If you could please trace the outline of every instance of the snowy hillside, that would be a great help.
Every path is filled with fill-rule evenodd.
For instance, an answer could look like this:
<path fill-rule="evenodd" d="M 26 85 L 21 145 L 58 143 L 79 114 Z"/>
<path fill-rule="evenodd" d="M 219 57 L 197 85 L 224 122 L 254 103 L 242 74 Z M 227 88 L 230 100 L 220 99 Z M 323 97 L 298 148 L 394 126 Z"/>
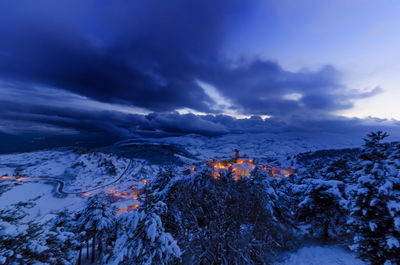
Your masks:
<path fill-rule="evenodd" d="M 170 145 L 179 150 L 184 150 L 179 153 L 175 155 L 184 161 L 201 160 L 206 160 L 212 157 L 223 156 L 232 156 L 234 149 L 239 149 L 241 153 L 253 158 L 268 158 L 281 160 L 289 156 L 293 156 L 299 153 L 324 149 L 337 149 L 358 147 L 362 145 L 362 139 L 358 136 L 351 136 L 340 134 L 291 133 L 283 133 L 279 134 L 267 133 L 249 133 L 247 134 L 233 134 L 216 137 L 208 137 L 197 135 L 187 135 L 179 137 L 172 137 L 157 139 L 133 139 L 120 142 L 115 145 L 115 150 L 122 149 L 128 149 L 127 146 L 134 146 L 138 149 L 138 146 L 152 144 L 154 149 L 155 146 Z"/>
<path fill-rule="evenodd" d="M 379 134 L 372 135 L 369 144 L 360 148 L 362 139 L 350 136 L 299 134 L 257 134 L 228 135 L 214 138 L 192 135 L 159 139 L 129 139 L 105 148 L 87 150 L 67 148 L 15 154 L 0 155 L 0 237 L 7 245 L 1 245 L 7 251 L 0 250 L 0 262 L 11 260 L 25 263 L 57 259 L 70 260 L 69 264 L 76 264 L 78 258 L 87 253 L 98 253 L 97 262 L 105 264 L 167 264 L 171 262 L 186 264 L 218 264 L 225 259 L 225 264 L 261 264 L 266 261 L 276 265 L 302 264 L 351 265 L 366 265 L 349 250 L 351 246 L 365 260 L 372 260 L 374 256 L 362 251 L 374 238 L 380 238 L 381 245 L 376 252 L 388 259 L 396 261 L 395 249 L 399 247 L 396 237 L 400 214 L 397 189 L 400 185 L 398 178 L 400 165 L 398 143 L 384 144 L 379 142 L 385 137 Z M 380 208 L 369 203 L 363 207 L 387 217 L 392 216 L 390 222 L 382 224 L 379 216 L 371 223 L 362 213 L 359 197 L 371 195 L 367 200 L 391 200 Z M 15 245 L 17 240 L 25 243 L 14 253 L 6 247 Z M 289 161 L 294 168 L 285 174 L 278 173 Z M 233 149 L 240 149 L 240 155 L 247 154 L 249 158 L 233 157 Z M 378 225 L 384 233 L 368 234 L 370 229 L 373 233 Z M 370 174 L 372 163 L 376 163 L 377 174 Z M 54 255 L 52 247 L 63 250 Z M 303 242 L 313 242 L 314 246 L 305 246 Z M 29 247 L 32 242 L 37 246 L 33 250 Z M 368 186 L 365 178 L 376 186 Z M 358 224 L 363 224 L 368 231 L 361 229 Z M 250 165 L 252 170 L 247 172 L 245 167 Z M 390 183 L 386 183 L 386 176 L 390 176 Z M 242 167 L 233 167 L 240 163 Z"/>
<path fill-rule="evenodd" d="M 233 149 L 239 149 L 242 154 L 246 153 L 251 157 L 265 159 L 265 158 L 285 160 L 287 156 L 311 150 L 334 148 L 354 147 L 360 144 L 360 138 L 346 136 L 334 137 L 332 142 L 332 135 L 318 135 L 293 133 L 279 134 L 264 133 L 260 134 L 227 135 L 212 138 L 196 135 L 190 135 L 158 139 L 133 139 L 117 143 L 107 150 L 115 151 L 115 153 L 96 151 L 90 151 L 68 148 L 22 153 L 0 155 L 0 176 L 6 175 L 11 176 L 25 176 L 32 179 L 37 178 L 53 178 L 62 181 L 65 185 L 62 191 L 74 193 L 79 197 L 79 192 L 83 192 L 105 185 L 107 186 L 95 191 L 98 192 L 107 189 L 127 190 L 130 185 L 137 183 L 144 179 L 151 179 L 155 177 L 161 167 L 178 166 L 185 162 L 204 161 L 216 156 L 232 156 Z M 53 185 L 53 189 L 43 189 L 50 192 L 49 197 L 56 189 L 56 183 L 43 184 L 27 184 L 25 188 L 19 188 L 15 190 L 25 190 L 36 185 L 38 192 L 33 192 L 32 195 L 39 195 L 43 185 L 50 188 L 49 184 Z M 129 170 L 122 179 L 120 176 L 129 166 Z M 5 193 L 3 199 L 10 198 Z M 142 156 L 143 159 L 138 159 L 134 156 Z M 24 183 L 13 183 L 18 186 Z M 160 163 L 161 159 L 166 163 Z"/>
<path fill-rule="evenodd" d="M 104 175 L 119 175 L 127 165 L 129 160 L 125 158 L 119 157 L 109 154 L 94 152 L 87 152 L 69 149 L 51 150 L 33 152 L 16 154 L 0 155 L 0 173 L 12 175 L 16 174 L 21 175 L 27 175 L 33 177 L 42 177 L 42 176 L 68 179 L 72 177 L 81 178 L 86 178 L 95 175 L 101 178 Z"/>
<path fill-rule="evenodd" d="M 27 211 L 29 218 L 41 219 L 50 213 L 55 213 L 66 208 L 73 210 L 79 208 L 83 197 L 112 189 L 119 192 L 128 191 L 132 185 L 142 185 L 142 180 L 152 178 L 158 173 L 159 166 L 149 164 L 145 161 L 126 158 L 108 153 L 86 151 L 65 148 L 61 149 L 22 153 L 0 155 L 0 209 L 19 202 L 32 202 L 35 206 Z M 119 201 L 118 205 L 125 207 L 123 203 Z"/>

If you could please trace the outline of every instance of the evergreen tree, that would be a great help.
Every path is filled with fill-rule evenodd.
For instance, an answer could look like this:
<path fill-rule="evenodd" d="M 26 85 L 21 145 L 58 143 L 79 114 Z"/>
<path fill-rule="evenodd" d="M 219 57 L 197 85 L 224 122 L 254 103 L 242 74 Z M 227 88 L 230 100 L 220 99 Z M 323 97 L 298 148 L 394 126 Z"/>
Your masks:
<path fill-rule="evenodd" d="M 88 241 L 91 237 L 92 248 L 91 249 L 91 262 L 94 263 L 96 256 L 96 245 L 98 246 L 99 256 L 102 254 L 104 247 L 105 249 L 104 243 L 107 237 L 112 233 L 113 227 L 115 223 L 115 210 L 107 200 L 106 196 L 103 194 L 98 194 L 88 199 L 86 206 L 81 215 L 78 221 L 79 226 L 85 231 Z"/>
<path fill-rule="evenodd" d="M 21 241 L 26 235 L 26 230 L 29 228 L 28 224 L 23 224 L 21 220 L 26 216 L 26 214 L 21 207 L 16 207 L 15 205 L 11 205 L 11 206 L 4 209 L 0 209 L 0 264 L 11 264 L 16 261 L 17 257 L 21 252 L 19 247 L 27 242 Z"/>
<path fill-rule="evenodd" d="M 382 140 L 387 137 L 386 133 L 378 132 L 369 134 L 365 141 L 365 145 L 360 157 L 360 165 L 355 174 L 357 181 L 353 194 L 351 217 L 349 221 L 355 233 L 352 249 L 358 252 L 361 257 L 368 260 L 373 264 L 400 264 L 400 197 L 400 188 L 399 167 L 394 163 L 399 153 L 398 147 L 393 150 L 387 145 L 383 144 Z"/>
<path fill-rule="evenodd" d="M 76 236 L 73 232 L 66 231 L 66 229 L 62 227 L 52 227 L 50 230 L 46 231 L 44 237 L 47 248 L 41 254 L 41 259 L 45 260 L 51 264 L 56 264 L 71 265 L 75 264 L 76 256 L 76 249 L 80 246 L 79 241 L 76 240 Z"/>
<path fill-rule="evenodd" d="M 166 212 L 166 204 L 160 201 L 153 203 L 146 201 L 144 205 L 139 207 L 137 211 L 125 213 L 121 215 L 120 222 L 122 225 L 114 250 L 112 264 L 144 264 L 148 265 L 153 264 L 169 264 L 180 257 L 181 251 L 176 242 L 170 233 L 166 233 L 160 216 Z"/>
<path fill-rule="evenodd" d="M 41 252 L 46 249 L 45 243 L 40 236 L 40 231 L 42 230 L 42 226 L 32 221 L 24 221 L 23 218 L 27 215 L 24 209 L 32 207 L 35 204 L 21 202 L 0 210 L 0 264 L 26 264 L 39 262 L 38 257 Z"/>
<path fill-rule="evenodd" d="M 47 224 L 48 229 L 44 236 L 45 236 L 46 244 L 49 248 L 47 252 L 42 255 L 47 255 L 47 260 L 53 264 L 81 264 L 81 257 L 82 249 L 85 233 L 79 230 L 80 227 L 77 224 L 77 215 L 68 210 L 64 210 L 56 214 L 58 215 Z M 78 250 L 78 258 L 76 255 Z"/>
<path fill-rule="evenodd" d="M 219 178 L 215 179 L 210 172 L 205 169 L 194 175 L 172 180 L 168 186 L 168 192 L 163 191 L 165 200 L 168 206 L 168 212 L 163 218 L 166 227 L 183 247 L 183 263 L 192 264 L 261 264 L 271 260 L 271 256 L 274 251 L 282 249 L 286 246 L 286 235 L 290 233 L 291 229 L 282 218 L 286 210 L 279 207 L 278 197 L 268 182 L 263 182 L 262 176 L 234 180 L 231 172 L 220 172 Z"/>
<path fill-rule="evenodd" d="M 312 178 L 303 179 L 303 183 L 307 185 L 307 188 L 303 191 L 302 200 L 298 205 L 296 213 L 299 222 L 306 225 L 308 231 L 312 237 L 323 241 L 327 241 L 340 239 L 344 239 L 347 230 L 346 223 L 347 212 L 346 209 L 346 201 L 343 195 L 344 191 L 344 183 L 337 180 L 326 180 L 321 178 L 317 178 Z"/>

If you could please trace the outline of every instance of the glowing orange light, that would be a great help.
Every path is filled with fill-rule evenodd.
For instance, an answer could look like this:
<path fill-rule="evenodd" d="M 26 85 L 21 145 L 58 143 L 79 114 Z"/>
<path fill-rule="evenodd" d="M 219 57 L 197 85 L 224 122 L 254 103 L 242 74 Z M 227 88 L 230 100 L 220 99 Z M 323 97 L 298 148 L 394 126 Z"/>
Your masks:
<path fill-rule="evenodd" d="M 107 190 L 109 191 L 108 192 L 112 193 L 110 194 L 114 194 L 118 191 L 116 189 L 112 188 Z"/>
<path fill-rule="evenodd" d="M 93 193 L 91 192 L 86 192 L 81 195 L 83 197 L 87 197 Z"/>
<path fill-rule="evenodd" d="M 128 206 L 128 210 L 134 210 L 141 204 L 137 203 L 136 204 L 130 205 Z"/>
<path fill-rule="evenodd" d="M 131 195 L 130 194 L 128 191 L 124 191 L 121 193 L 122 192 L 117 192 L 117 189 L 113 188 L 109 189 L 108 188 L 108 192 L 112 195 L 111 196 L 119 198 L 125 198 Z"/>
<path fill-rule="evenodd" d="M 216 179 L 219 179 L 221 171 L 227 171 L 231 168 L 233 174 L 232 178 L 236 181 L 245 177 L 249 177 L 251 172 L 257 165 L 254 161 L 254 159 L 247 158 L 247 155 L 243 155 L 240 159 L 237 155 L 235 158 L 224 160 L 222 158 L 208 159 L 207 167 L 215 169 L 211 172 L 211 176 Z M 283 169 L 278 166 L 264 165 L 259 165 L 259 168 L 267 172 L 268 175 L 275 178 L 288 177 L 293 174 L 296 174 L 296 170 L 289 168 Z M 196 169 L 193 165 L 187 164 L 183 167 L 188 168 L 188 167 L 193 171 L 191 172 L 187 171 L 185 175 L 192 174 Z"/>
<path fill-rule="evenodd" d="M 7 176 L 3 175 L 5 176 L 0 177 L 1 180 L 14 179 L 16 178 L 12 176 Z"/>
<path fill-rule="evenodd" d="M 137 204 L 130 205 L 129 204 L 127 208 L 122 208 L 117 211 L 117 214 L 120 214 L 128 211 L 132 211 L 136 209 L 140 204 L 139 203 L 135 203 Z"/>
<path fill-rule="evenodd" d="M 148 181 L 149 180 L 143 179 L 145 180 L 142 180 L 143 185 L 146 185 Z"/>
<path fill-rule="evenodd" d="M 132 197 L 130 197 L 134 200 L 137 200 L 139 196 L 138 197 L 139 191 L 135 188 L 137 187 L 133 187 L 131 188 L 132 192 Z"/>
<path fill-rule="evenodd" d="M 218 171 L 213 171 L 212 173 L 212 177 L 215 179 L 219 179 L 220 175 Z"/>
<path fill-rule="evenodd" d="M 123 209 L 119 209 L 117 212 L 117 214 L 120 214 L 128 211 L 128 209 L 126 208 L 121 208 Z"/>
<path fill-rule="evenodd" d="M 220 162 L 216 162 L 213 166 L 214 168 L 221 169 L 226 169 L 226 166 L 224 165 Z"/>

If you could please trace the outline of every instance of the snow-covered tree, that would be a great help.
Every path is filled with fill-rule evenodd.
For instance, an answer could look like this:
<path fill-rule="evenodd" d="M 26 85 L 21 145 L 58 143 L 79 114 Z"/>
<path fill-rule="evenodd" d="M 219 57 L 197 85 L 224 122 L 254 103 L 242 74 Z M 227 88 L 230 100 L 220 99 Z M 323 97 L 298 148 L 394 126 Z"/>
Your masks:
<path fill-rule="evenodd" d="M 111 205 L 104 194 L 100 193 L 88 199 L 85 209 L 83 210 L 79 219 L 78 224 L 81 228 L 86 234 L 87 240 L 91 239 L 92 248 L 91 251 L 91 261 L 94 262 L 96 255 L 96 245 L 98 246 L 99 256 L 101 255 L 105 247 L 103 242 L 107 242 L 107 238 L 113 231 L 114 226 L 115 222 L 115 209 Z"/>
<path fill-rule="evenodd" d="M 45 224 L 40 224 L 33 221 L 23 219 L 27 216 L 25 209 L 34 206 L 30 203 L 21 202 L 0 210 L 0 264 L 50 264 L 48 258 L 48 254 L 51 250 L 47 244 L 46 238 L 48 234 Z"/>
<path fill-rule="evenodd" d="M 221 172 L 218 179 L 212 178 L 212 172 L 201 168 L 197 174 L 180 178 L 172 178 L 169 184 L 164 187 L 160 192 L 168 207 L 168 213 L 162 217 L 165 222 L 165 227 L 179 242 L 183 252 L 182 262 L 188 264 L 261 264 L 268 261 L 274 251 L 284 248 L 290 230 L 283 217 L 285 211 L 278 202 L 278 197 L 271 186 L 268 186 L 268 182 L 263 183 L 262 176 L 234 180 L 231 172 Z M 266 174 L 264 177 L 269 178 Z"/>
<path fill-rule="evenodd" d="M 320 177 L 321 178 L 306 178 L 301 181 L 308 187 L 299 195 L 302 199 L 298 205 L 296 213 L 298 219 L 301 224 L 304 224 L 311 237 L 324 241 L 335 240 L 339 238 L 343 239 L 347 229 L 346 224 L 347 211 L 346 210 L 346 200 L 343 195 L 345 186 L 342 181 L 334 180 L 326 180 Z"/>
<path fill-rule="evenodd" d="M 45 241 L 39 236 L 43 226 L 31 221 L 24 219 L 27 215 L 24 209 L 33 207 L 33 203 L 20 202 L 0 210 L 0 264 L 28 264 L 30 263 L 39 262 L 40 253 L 46 249 Z"/>
<path fill-rule="evenodd" d="M 76 251 L 80 244 L 77 236 L 71 229 L 71 218 L 72 214 L 63 211 L 49 222 L 40 224 L 28 219 L 28 220 L 23 219 L 28 215 L 24 212 L 25 207 L 31 207 L 31 203 L 18 203 L 0 211 L 0 264 L 54 264 L 71 265 L 76 264 Z"/>
<path fill-rule="evenodd" d="M 24 243 L 27 243 L 19 240 L 25 236 L 29 227 L 28 224 L 23 224 L 21 220 L 27 215 L 20 207 L 11 206 L 4 209 L 0 209 L 0 264 L 10 264 L 16 260 L 18 255 L 20 255 L 19 246 Z"/>
<path fill-rule="evenodd" d="M 148 201 L 136 211 L 122 214 L 120 219 L 121 227 L 118 238 L 115 245 L 111 264 L 144 264 L 148 265 L 153 264 L 169 264 L 180 257 L 181 253 L 180 249 L 177 243 L 170 233 L 165 232 L 160 215 L 164 214 L 167 209 L 165 203 L 159 201 L 153 204 Z"/>
<path fill-rule="evenodd" d="M 369 134 L 365 141 L 365 145 L 360 157 L 361 162 L 359 167 L 355 173 L 357 181 L 353 194 L 350 220 L 349 221 L 355 234 L 352 249 L 358 252 L 361 257 L 367 259 L 373 264 L 400 264 L 400 197 L 399 154 L 399 146 L 391 147 L 387 144 L 383 144 L 382 140 L 387 137 L 386 133 L 378 132 Z"/>
<path fill-rule="evenodd" d="M 82 246 L 85 238 L 85 232 L 80 231 L 80 227 L 77 223 L 77 215 L 65 209 L 60 212 L 47 224 L 47 228 L 43 235 L 46 241 L 48 248 L 42 255 L 46 255 L 47 260 L 52 264 L 75 264 L 80 265 L 81 263 Z"/>
<path fill-rule="evenodd" d="M 46 249 L 41 253 L 42 259 L 45 257 L 45 260 L 51 264 L 56 264 L 71 265 L 75 264 L 76 256 L 76 250 L 80 244 L 76 237 L 76 235 L 72 232 L 67 231 L 64 227 L 51 227 L 51 229 L 45 232 L 43 236 L 46 244 Z"/>
<path fill-rule="evenodd" d="M 306 236 L 322 241 L 334 241 L 347 239 L 347 207 L 348 203 L 346 191 L 346 184 L 350 178 L 351 172 L 351 167 L 349 162 L 346 157 L 338 157 L 335 153 L 335 157 L 328 159 L 323 155 L 321 160 L 318 158 L 308 165 L 300 174 L 292 188 L 294 191 L 294 199 L 297 203 L 294 208 L 298 222 Z"/>
<path fill-rule="evenodd" d="M 298 230 L 294 222 L 294 212 L 292 207 L 293 195 L 290 191 L 292 184 L 292 178 L 272 178 L 263 171 L 257 172 L 258 168 L 252 172 L 251 178 L 245 181 L 248 182 L 250 198 L 256 202 L 260 203 L 259 207 L 254 209 L 253 217 L 257 218 L 249 221 L 254 224 L 255 227 L 261 227 L 261 230 L 257 233 L 265 233 L 267 236 L 262 240 L 267 248 L 262 251 L 267 254 L 266 261 L 270 261 L 273 255 L 282 250 L 286 250 L 291 248 L 297 244 L 295 237 Z M 258 214 L 261 211 L 265 211 L 263 220 L 260 222 Z"/>

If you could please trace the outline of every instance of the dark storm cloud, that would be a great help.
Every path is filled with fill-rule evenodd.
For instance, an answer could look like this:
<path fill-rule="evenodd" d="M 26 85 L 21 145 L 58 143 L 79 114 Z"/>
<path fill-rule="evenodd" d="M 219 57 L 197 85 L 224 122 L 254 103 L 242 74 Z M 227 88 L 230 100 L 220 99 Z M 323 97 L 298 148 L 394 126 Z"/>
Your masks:
<path fill-rule="evenodd" d="M 54 89 L 40 90 L 33 88 L 23 88 L 13 87 L 13 90 L 5 89 L 0 89 L 0 146 L 0 152 L 10 152 L 9 140 L 11 136 L 4 136 L 1 132 L 11 133 L 16 132 L 24 137 L 30 136 L 28 143 L 18 145 L 10 144 L 16 151 L 28 150 L 24 147 L 34 147 L 33 142 L 40 148 L 51 146 L 76 145 L 78 143 L 95 146 L 113 143 L 118 140 L 135 137 L 155 137 L 176 136 L 188 134 L 198 134 L 206 136 L 218 136 L 231 133 L 256 133 L 269 132 L 276 133 L 292 131 L 300 132 L 339 133 L 364 135 L 368 132 L 378 128 L 389 131 L 394 136 L 400 137 L 394 133 L 400 131 L 400 123 L 391 121 L 372 119 L 354 119 L 342 118 L 331 115 L 326 115 L 320 119 L 312 119 L 308 117 L 293 115 L 284 118 L 276 117 L 266 119 L 256 116 L 244 119 L 238 119 L 225 115 L 206 115 L 180 114 L 176 112 L 162 113 L 136 114 L 99 107 L 93 101 L 82 98 L 69 92 Z M 25 100 L 23 95 L 28 95 L 33 101 Z M 14 140 L 18 143 L 23 143 L 22 139 Z M 42 140 L 36 141 L 37 136 Z M 50 143 L 51 136 L 54 140 Z M 2 83 L 2 87 L 7 85 Z"/>
<path fill-rule="evenodd" d="M 324 119 L 313 120 L 295 116 L 283 120 L 275 118 L 263 119 L 258 116 L 242 119 L 238 119 L 225 115 L 209 115 L 203 116 L 191 114 L 165 113 L 151 113 L 146 115 L 121 113 L 116 111 L 98 111 L 88 110 L 84 111 L 57 107 L 30 106 L 23 109 L 0 101 L 0 119 L 3 123 L 24 126 L 28 126 L 32 124 L 40 124 L 46 128 L 57 128 L 47 132 L 49 134 L 69 134 L 74 135 L 74 131 L 84 135 L 100 135 L 105 134 L 114 139 L 122 139 L 132 137 L 149 136 L 153 137 L 192 134 L 198 134 L 208 136 L 217 136 L 232 133 L 256 133 L 269 132 L 276 133 L 294 131 L 298 132 L 339 133 L 364 135 L 372 130 L 381 129 L 396 133 L 400 128 L 400 123 L 392 121 L 372 119 L 342 118 L 335 116 L 331 116 Z M 41 134 L 46 134 L 47 130 L 42 130 Z"/>
<path fill-rule="evenodd" d="M 193 133 L 212 136 L 224 134 L 229 132 L 224 125 L 207 120 L 193 114 L 181 115 L 175 112 L 169 113 L 151 113 L 147 115 L 135 114 L 114 110 L 108 110 L 102 106 L 98 106 L 92 101 L 83 99 L 78 96 L 65 91 L 61 91 L 53 89 L 46 89 L 44 93 L 35 89 L 13 87 L 12 91 L 0 88 L 0 131 L 3 126 L 9 132 L 13 132 L 13 128 L 18 127 L 15 131 L 20 131 L 22 127 L 26 131 L 34 131 L 39 124 L 40 133 L 49 134 L 72 134 L 76 133 L 91 134 L 96 134 L 106 133 L 115 137 L 120 138 L 133 137 L 143 133 L 150 135 L 179 135 Z M 31 100 L 26 100 L 23 96 L 29 96 Z M 3 87 L 8 84 L 2 84 Z"/>
<path fill-rule="evenodd" d="M 325 115 L 330 112 L 352 108 L 354 100 L 373 96 L 383 91 L 378 87 L 368 92 L 360 92 L 356 90 L 350 90 L 341 83 L 340 73 L 332 66 L 326 66 L 318 71 L 310 72 L 311 71 L 293 72 L 287 71 L 281 68 L 277 63 L 269 61 L 256 60 L 251 62 L 238 65 L 234 67 L 221 67 L 208 74 L 210 82 L 220 89 L 224 96 L 229 97 L 235 105 L 242 107 L 242 111 L 248 114 L 266 114 L 276 116 L 285 116 L 289 114 L 302 114 L 309 115 L 313 113 Z"/>
<path fill-rule="evenodd" d="M 212 1 L 125 1 L 56 1 L 18 1 L 3 1 L 0 6 L 0 79 L 7 81 L 49 86 L 67 90 L 102 101 L 129 104 L 155 111 L 170 111 L 182 108 L 189 108 L 207 113 L 219 112 L 212 107 L 215 103 L 195 81 L 200 80 L 213 85 L 235 104 L 233 108 L 248 114 L 284 115 L 301 111 L 316 110 L 327 112 L 353 107 L 351 100 L 361 97 L 359 93 L 340 91 L 346 89 L 340 82 L 340 74 L 330 65 L 317 72 L 290 72 L 283 69 L 275 62 L 257 60 L 232 67 L 233 62 L 220 56 L 223 42 L 233 19 L 245 19 L 247 5 L 234 0 Z M 301 99 L 297 101 L 283 96 L 295 93 L 301 94 Z"/>
<path fill-rule="evenodd" d="M 214 1 L 158 1 L 154 0 L 140 1 L 22 1 L 1 1 L 0 6 L 0 131 L 17 132 L 41 131 L 45 133 L 84 134 L 106 134 L 121 138 L 143 135 L 174 135 L 194 133 L 210 136 L 244 132 L 277 132 L 293 130 L 306 131 L 353 130 L 357 128 L 370 129 L 363 120 L 340 118 L 331 114 L 336 111 L 351 108 L 354 100 L 372 96 L 380 92 L 380 87 L 366 93 L 347 88 L 341 81 L 341 74 L 331 65 L 316 71 L 293 72 L 283 69 L 278 63 L 264 60 L 234 61 L 221 56 L 225 37 L 233 19 L 245 19 L 247 2 L 226 0 Z M 223 114 L 224 110 L 213 107 L 219 104 L 204 91 L 198 81 L 212 85 L 221 94 L 232 103 L 230 109 L 247 115 L 272 115 L 270 119 L 264 120 L 257 116 L 246 119 L 236 119 Z M 93 106 L 100 101 L 144 108 L 152 114 L 133 114 L 126 111 Z M 174 111 L 182 108 L 190 108 L 194 110 L 218 115 L 199 116 L 192 114 L 181 115 Z"/>
<path fill-rule="evenodd" d="M 89 5 L 73 1 L 70 5 L 61 2 L 61 8 L 51 1 L 1 2 L 0 8 L 0 78 L 9 81 L 20 81 L 62 88 L 103 101 L 125 102 L 157 111 L 173 110 L 178 108 L 187 107 L 203 111 L 210 111 L 204 102 L 212 103 L 212 101 L 195 82 L 197 65 L 206 63 L 216 55 L 228 15 L 235 1 L 178 1 L 170 2 L 149 0 L 151 1 L 89 1 Z"/>
<path fill-rule="evenodd" d="M 367 133 L 378 129 L 382 130 L 386 130 L 393 136 L 400 138 L 400 122 L 386 119 L 366 118 L 364 119 L 340 117 L 332 115 L 327 115 L 319 119 L 314 119 L 307 117 L 297 115 L 293 115 L 284 119 L 273 117 L 267 119 L 263 119 L 258 116 L 251 116 L 250 118 L 240 119 L 235 119 L 234 117 L 223 115 L 209 115 L 201 117 L 202 118 L 214 123 L 222 125 L 231 133 L 259 133 L 268 132 L 272 133 L 291 132 L 303 132 L 326 133 L 353 134 L 363 136 Z"/>

